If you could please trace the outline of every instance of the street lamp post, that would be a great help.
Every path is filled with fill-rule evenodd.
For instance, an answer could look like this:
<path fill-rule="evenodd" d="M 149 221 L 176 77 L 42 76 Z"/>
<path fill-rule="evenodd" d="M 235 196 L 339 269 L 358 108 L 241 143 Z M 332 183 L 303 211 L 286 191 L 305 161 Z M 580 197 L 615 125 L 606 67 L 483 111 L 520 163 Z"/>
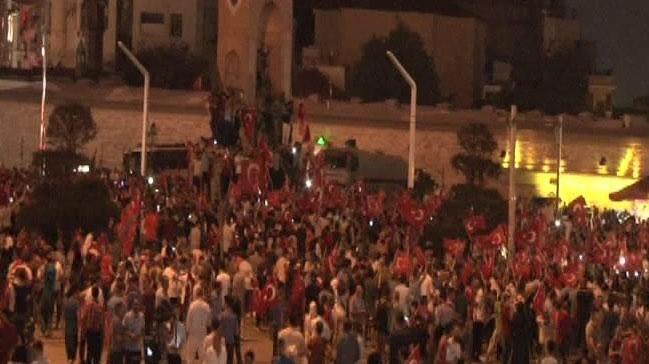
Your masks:
<path fill-rule="evenodd" d="M 150 75 L 148 71 L 122 42 L 118 41 L 118 46 L 138 69 L 144 78 L 143 114 L 142 123 L 141 150 L 141 164 L 140 169 L 142 177 L 146 176 L 146 164 L 147 142 L 148 106 L 150 83 Z"/>
<path fill-rule="evenodd" d="M 414 80 L 411 76 L 391 51 L 387 51 L 387 56 L 400 73 L 411 89 L 411 105 L 410 112 L 409 149 L 408 172 L 408 188 L 410 189 L 414 188 L 415 164 L 415 153 L 416 131 L 416 118 L 417 96 L 417 86 Z"/>
<path fill-rule="evenodd" d="M 556 199 L 555 214 L 555 218 L 559 220 L 560 214 L 560 206 L 561 202 L 560 197 L 560 185 L 561 165 L 562 155 L 563 133 L 563 126 L 564 116 L 559 114 L 556 132 L 557 146 L 556 184 L 556 190 L 555 195 Z"/>
<path fill-rule="evenodd" d="M 517 113 L 517 105 L 511 105 L 509 132 L 509 147 L 510 151 L 509 166 L 509 192 L 508 215 L 508 243 L 509 257 L 513 257 L 515 246 L 515 240 L 514 242 L 516 223 L 516 185 L 515 178 L 516 172 L 515 168 L 516 154 L 515 146 L 517 137 L 517 129 L 515 120 Z"/>
<path fill-rule="evenodd" d="M 42 19 L 42 27 L 41 31 L 42 41 L 41 47 L 42 67 L 42 89 L 41 102 L 40 117 L 39 140 L 39 150 L 44 150 L 45 146 L 45 114 L 46 100 L 47 78 L 47 39 L 49 19 L 49 11 L 48 0 L 43 0 Z"/>

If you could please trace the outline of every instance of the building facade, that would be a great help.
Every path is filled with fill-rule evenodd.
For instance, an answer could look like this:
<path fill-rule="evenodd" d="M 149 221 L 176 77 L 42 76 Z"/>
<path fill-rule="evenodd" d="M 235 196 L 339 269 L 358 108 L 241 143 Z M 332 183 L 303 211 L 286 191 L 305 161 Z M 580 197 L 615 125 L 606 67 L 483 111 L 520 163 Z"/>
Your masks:
<path fill-rule="evenodd" d="M 455 104 L 465 107 L 471 106 L 481 98 L 486 53 L 485 32 L 484 24 L 474 16 L 445 15 L 433 12 L 417 12 L 342 7 L 315 9 L 315 42 L 314 47 L 320 54 L 321 61 L 326 64 L 351 67 L 360 60 L 363 45 L 376 36 L 381 37 L 386 36 L 402 22 L 409 30 L 420 34 L 427 53 L 432 57 L 439 82 L 439 88 L 443 96 L 450 98 Z"/>
<path fill-rule="evenodd" d="M 255 104 L 257 88 L 257 74 L 260 69 L 266 69 L 272 88 L 272 93 L 291 96 L 291 76 L 293 61 L 293 0 L 218 0 L 218 35 L 217 64 L 224 88 L 241 90 L 245 101 L 249 104 Z"/>
<path fill-rule="evenodd" d="M 98 24 L 89 22 L 87 8 L 89 1 L 79 0 L 48 0 L 46 9 L 42 7 L 43 2 L 33 1 L 0 0 L 0 10 L 4 17 L 0 23 L 0 30 L 2 34 L 0 63 L 5 67 L 16 68 L 28 68 L 33 67 L 29 54 L 35 52 L 37 57 L 40 53 L 40 47 L 42 30 L 47 29 L 47 66 L 74 69 L 82 59 L 88 48 L 86 40 L 90 27 L 96 26 L 103 29 L 103 62 L 106 67 L 112 67 L 119 56 L 117 41 L 122 41 L 135 52 L 148 47 L 170 44 L 186 45 L 192 53 L 213 57 L 215 51 L 217 11 L 215 0 L 92 0 L 100 10 L 96 15 Z"/>

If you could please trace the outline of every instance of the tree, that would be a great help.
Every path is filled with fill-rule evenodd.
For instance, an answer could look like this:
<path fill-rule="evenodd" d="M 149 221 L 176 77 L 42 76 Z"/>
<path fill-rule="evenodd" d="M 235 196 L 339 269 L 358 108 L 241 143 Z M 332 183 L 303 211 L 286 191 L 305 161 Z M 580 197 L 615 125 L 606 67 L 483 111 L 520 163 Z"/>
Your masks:
<path fill-rule="evenodd" d="M 80 227 L 83 231 L 98 232 L 104 231 L 108 225 L 110 218 L 116 218 L 119 213 L 119 208 L 111 199 L 108 189 L 103 181 L 94 177 L 83 176 L 71 179 L 50 179 L 44 180 L 36 186 L 29 201 L 20 210 L 17 217 L 17 224 L 20 229 L 25 228 L 31 231 L 38 232 L 51 242 L 54 242 L 56 238 L 70 238 L 74 231 Z"/>
<path fill-rule="evenodd" d="M 485 124 L 472 123 L 458 130 L 457 135 L 457 140 L 458 144 L 463 151 L 455 155 L 452 159 L 452 165 L 455 170 L 464 175 L 467 184 L 482 186 L 487 178 L 497 178 L 500 174 L 501 170 L 499 164 L 495 162 L 491 159 L 498 146 L 492 134 Z"/>
<path fill-rule="evenodd" d="M 47 129 L 48 143 L 58 150 L 75 153 L 88 142 L 94 139 L 97 133 L 97 126 L 89 107 L 75 103 L 57 105 L 50 116 Z"/>
<path fill-rule="evenodd" d="M 394 97 L 402 102 L 408 102 L 410 98 L 410 88 L 404 81 L 399 73 L 386 56 L 386 51 L 392 51 L 416 81 L 418 85 L 418 102 L 422 104 L 434 104 L 440 100 L 437 78 L 432 57 L 426 53 L 421 37 L 416 33 L 409 30 L 404 24 L 400 23 L 387 37 L 374 37 L 363 46 L 361 59 L 352 69 L 349 88 L 352 95 L 360 97 L 365 101 L 380 101 Z"/>

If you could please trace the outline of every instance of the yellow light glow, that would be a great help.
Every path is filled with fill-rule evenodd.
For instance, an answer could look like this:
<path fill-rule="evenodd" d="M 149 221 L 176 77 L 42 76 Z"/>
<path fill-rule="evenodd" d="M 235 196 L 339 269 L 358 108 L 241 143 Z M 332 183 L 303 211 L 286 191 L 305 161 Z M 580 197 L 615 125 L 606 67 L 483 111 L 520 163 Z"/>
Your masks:
<path fill-rule="evenodd" d="M 544 164 L 542 167 L 542 171 L 547 173 L 548 172 L 550 171 L 550 166 L 548 164 Z"/>
<path fill-rule="evenodd" d="M 604 166 L 598 164 L 597 169 L 597 173 L 601 175 L 605 175 L 608 174 L 608 167 L 606 165 L 602 165 Z"/>
<path fill-rule="evenodd" d="M 620 177 L 627 175 L 630 166 L 632 161 L 633 161 L 635 152 L 633 147 L 628 147 L 625 152 L 624 156 L 623 157 L 620 161 L 617 172 L 617 176 Z"/>
<path fill-rule="evenodd" d="M 516 140 L 514 148 L 515 148 L 515 168 L 520 168 L 520 164 L 522 160 L 522 153 L 521 142 L 518 140 Z"/>
<path fill-rule="evenodd" d="M 632 177 L 636 179 L 640 178 L 641 168 L 641 163 L 639 155 L 638 157 L 637 155 L 633 162 L 632 173 Z"/>
<path fill-rule="evenodd" d="M 573 173 L 562 173 L 560 181 L 560 196 L 561 200 L 567 203 L 580 196 L 584 196 L 587 200 L 588 204 L 597 206 L 601 208 L 607 208 L 631 211 L 635 205 L 631 202 L 614 202 L 609 199 L 609 194 L 620 190 L 636 181 L 632 178 L 607 175 L 596 175 Z M 536 195 L 544 197 L 554 196 L 556 189 L 556 175 L 552 172 L 547 173 L 541 172 L 524 172 L 519 179 L 519 183 L 522 183 L 534 186 Z"/>

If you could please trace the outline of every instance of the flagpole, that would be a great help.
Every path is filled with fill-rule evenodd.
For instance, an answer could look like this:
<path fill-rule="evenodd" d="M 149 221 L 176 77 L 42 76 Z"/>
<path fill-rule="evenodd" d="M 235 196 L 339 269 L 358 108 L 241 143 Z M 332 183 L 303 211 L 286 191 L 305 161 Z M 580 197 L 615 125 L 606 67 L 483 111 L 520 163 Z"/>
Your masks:
<path fill-rule="evenodd" d="M 515 167 L 516 153 L 515 147 L 517 135 L 516 123 L 515 120 L 517 112 L 517 105 L 511 105 L 509 132 L 509 147 L 510 151 L 509 166 L 509 189 L 508 222 L 508 258 L 510 259 L 514 254 L 515 246 L 514 241 L 516 218 L 515 219 L 516 209 L 516 183 L 515 179 L 516 173 Z"/>

